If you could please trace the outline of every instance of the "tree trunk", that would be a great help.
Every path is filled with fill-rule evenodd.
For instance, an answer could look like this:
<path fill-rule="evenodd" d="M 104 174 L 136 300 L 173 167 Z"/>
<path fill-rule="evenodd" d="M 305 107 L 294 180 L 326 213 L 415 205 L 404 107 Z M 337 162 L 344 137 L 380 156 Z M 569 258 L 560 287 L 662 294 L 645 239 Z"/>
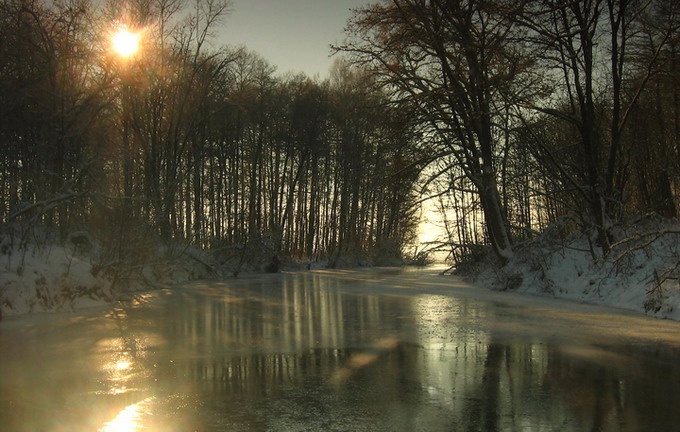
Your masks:
<path fill-rule="evenodd" d="M 506 217 L 501 205 L 501 200 L 494 173 L 486 168 L 478 184 L 478 191 L 486 222 L 486 226 L 492 247 L 496 255 L 505 263 L 513 256 L 511 236 L 510 235 Z"/>

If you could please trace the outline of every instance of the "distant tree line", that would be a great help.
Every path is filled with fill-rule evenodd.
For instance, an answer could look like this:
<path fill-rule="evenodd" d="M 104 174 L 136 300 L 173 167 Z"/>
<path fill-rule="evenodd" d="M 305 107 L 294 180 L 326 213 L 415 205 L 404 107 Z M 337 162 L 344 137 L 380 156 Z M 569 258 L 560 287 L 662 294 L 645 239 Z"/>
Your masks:
<path fill-rule="evenodd" d="M 446 224 L 449 245 L 457 259 L 464 259 L 482 245 L 490 244 L 502 262 L 512 257 L 517 243 L 559 223 L 565 232 L 579 230 L 589 237 L 593 259 L 604 257 L 618 240 L 616 227 L 632 215 L 655 213 L 672 219 L 677 216 L 680 169 L 680 30 L 680 4 L 663 0 L 383 0 L 356 10 L 348 25 L 346 41 L 335 48 L 370 72 L 394 103 L 414 111 L 424 138 L 415 144 L 434 156 L 419 185 L 425 193 L 437 198 L 438 206 L 449 215 Z"/>
<path fill-rule="evenodd" d="M 398 258 L 417 227 L 415 183 L 418 179 L 423 150 L 414 144 L 421 135 L 419 122 L 410 112 L 392 104 L 389 95 L 369 73 L 338 60 L 329 79 L 320 82 L 301 75 L 280 77 L 265 60 L 243 48 L 214 48 L 210 37 L 226 17 L 230 4 L 222 0 L 137 0 L 100 4 L 89 0 L 0 0 L 0 208 L 5 232 L 18 233 L 12 241 L 27 242 L 35 226 L 46 227 L 63 239 L 75 231 L 87 231 L 112 250 L 110 260 L 140 258 L 142 239 L 154 238 L 165 243 L 181 243 L 213 250 L 265 245 L 280 256 L 328 259 L 334 265 L 349 253 L 378 258 Z M 110 37 L 121 23 L 142 34 L 140 52 L 127 60 L 111 52 Z"/>

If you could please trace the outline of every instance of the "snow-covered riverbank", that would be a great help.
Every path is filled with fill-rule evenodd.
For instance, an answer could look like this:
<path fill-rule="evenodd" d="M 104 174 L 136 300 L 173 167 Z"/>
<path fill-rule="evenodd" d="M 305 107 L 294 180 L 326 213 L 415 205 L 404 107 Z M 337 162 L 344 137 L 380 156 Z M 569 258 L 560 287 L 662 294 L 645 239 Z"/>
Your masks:
<path fill-rule="evenodd" d="M 680 320 L 680 288 L 678 279 L 680 267 L 680 225 L 674 222 L 651 218 L 617 230 L 616 237 L 620 239 L 606 258 L 593 261 L 588 240 L 582 235 L 568 235 L 563 237 L 556 231 L 547 233 L 536 239 L 519 246 L 513 259 L 506 265 L 501 267 L 488 261 L 479 264 L 470 277 L 471 281 L 478 285 L 497 290 L 512 290 L 525 293 L 551 296 L 639 311 L 655 317 Z"/>
<path fill-rule="evenodd" d="M 2 257 L 0 277 L 0 316 L 9 316 L 22 314 L 34 311 L 59 310 L 70 310 L 80 305 L 102 302 L 111 297 L 112 282 L 101 275 L 95 275 L 91 264 L 75 256 L 73 252 L 63 247 L 50 247 L 19 251 L 16 249 L 6 250 Z"/>
<path fill-rule="evenodd" d="M 550 296 L 638 311 L 657 317 L 680 320 L 680 223 L 650 218 L 617 230 L 615 236 L 620 239 L 607 258 L 593 261 L 588 239 L 578 234 L 562 235 L 557 227 L 531 241 L 518 246 L 514 258 L 506 265 L 501 267 L 491 259 L 480 261 L 473 269 L 467 268 L 467 279 L 479 286 L 497 290 L 510 290 L 523 293 Z M 208 269 L 219 266 L 207 255 L 188 250 L 182 251 L 182 259 L 147 262 L 135 278 L 117 286 L 99 263 L 71 246 L 56 246 L 31 247 L 23 250 L 4 248 L 0 258 L 0 318 L 34 312 L 68 310 L 110 302 L 119 297 L 122 291 L 135 291 L 178 284 L 189 280 L 218 277 Z"/>
<path fill-rule="evenodd" d="M 199 278 L 207 278 L 208 272 L 199 257 L 192 258 L 187 250 L 175 258 L 164 250 L 152 251 L 145 259 L 133 264 L 107 259 L 99 246 L 93 242 L 83 240 L 84 246 L 70 240 L 62 245 L 43 242 L 12 247 L 7 243 L 3 244 L 0 256 L 0 318 L 36 312 L 67 311 L 111 303 L 134 292 L 169 286 Z"/>
<path fill-rule="evenodd" d="M 328 262 L 312 262 L 308 260 L 285 260 L 275 253 L 266 244 L 254 243 L 245 248 L 239 245 L 214 251 L 206 251 L 186 246 L 168 247 L 157 242 L 146 248 L 145 253 L 137 253 L 137 258 L 128 258 L 126 262 L 121 262 L 118 255 L 107 254 L 105 247 L 90 238 L 87 233 L 74 233 L 62 244 L 41 237 L 38 242 L 16 246 L 5 237 L 0 237 L 0 318 L 36 312 L 49 312 L 70 311 L 86 307 L 103 305 L 127 298 L 136 293 L 159 288 L 167 288 L 198 279 L 217 279 L 230 278 L 243 274 L 278 272 L 283 269 L 296 270 L 327 267 Z M 349 255 L 335 264 L 347 267 L 360 265 L 359 254 Z"/>

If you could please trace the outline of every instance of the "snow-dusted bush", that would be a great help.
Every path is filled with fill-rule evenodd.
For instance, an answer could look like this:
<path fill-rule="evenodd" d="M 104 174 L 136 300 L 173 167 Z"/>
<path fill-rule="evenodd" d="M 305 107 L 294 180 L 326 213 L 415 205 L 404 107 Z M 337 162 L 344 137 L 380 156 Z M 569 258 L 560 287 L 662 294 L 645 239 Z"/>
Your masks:
<path fill-rule="evenodd" d="M 434 253 L 430 250 L 414 250 L 413 253 L 405 258 L 404 263 L 408 265 L 423 267 L 434 263 L 434 259 L 433 257 Z"/>
<path fill-rule="evenodd" d="M 264 272 L 269 273 L 279 272 L 284 264 L 284 259 L 277 250 L 274 239 L 272 235 L 268 234 L 253 238 L 244 243 L 232 244 L 224 245 L 214 249 L 209 252 L 209 258 L 217 273 L 217 274 L 227 276 L 237 276 L 242 273 Z"/>

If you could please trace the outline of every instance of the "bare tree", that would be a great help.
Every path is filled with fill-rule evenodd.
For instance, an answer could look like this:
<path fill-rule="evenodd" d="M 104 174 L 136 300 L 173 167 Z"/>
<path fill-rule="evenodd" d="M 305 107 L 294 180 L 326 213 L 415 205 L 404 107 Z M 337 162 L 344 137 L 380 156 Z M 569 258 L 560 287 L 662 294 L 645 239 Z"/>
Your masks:
<path fill-rule="evenodd" d="M 579 169 L 573 170 L 570 180 L 588 206 L 588 216 L 597 234 L 597 244 L 603 254 L 608 254 L 613 238 L 612 227 L 621 216 L 625 198 L 624 191 L 629 173 L 629 161 L 623 137 L 629 122 L 632 110 L 655 71 L 660 52 L 676 29 L 669 27 L 659 31 L 648 41 L 646 52 L 641 51 L 645 18 L 651 7 L 650 1 L 614 0 L 567 1 L 547 0 L 540 2 L 528 3 L 519 20 L 527 30 L 531 44 L 535 47 L 537 58 L 541 59 L 539 71 L 556 71 L 546 76 L 552 79 L 552 88 L 557 90 L 550 102 L 529 103 L 534 109 L 570 125 L 576 133 Z M 551 162 L 561 165 L 558 159 L 553 157 Z M 560 170 L 567 172 L 563 164 Z"/>
<path fill-rule="evenodd" d="M 507 5 L 489 1 L 393 0 L 358 10 L 348 27 L 349 41 L 336 50 L 347 52 L 356 63 L 370 65 L 381 83 L 393 89 L 397 100 L 408 101 L 417 108 L 422 120 L 439 140 L 436 154 L 451 155 L 474 186 L 480 198 L 488 234 L 494 250 L 499 257 L 507 261 L 512 255 L 512 242 L 506 213 L 503 207 L 497 183 L 498 171 L 496 160 L 500 137 L 495 125 L 503 114 L 502 106 L 509 87 L 523 70 L 523 58 L 511 42 L 514 31 L 514 23 L 511 17 L 513 9 Z"/>

